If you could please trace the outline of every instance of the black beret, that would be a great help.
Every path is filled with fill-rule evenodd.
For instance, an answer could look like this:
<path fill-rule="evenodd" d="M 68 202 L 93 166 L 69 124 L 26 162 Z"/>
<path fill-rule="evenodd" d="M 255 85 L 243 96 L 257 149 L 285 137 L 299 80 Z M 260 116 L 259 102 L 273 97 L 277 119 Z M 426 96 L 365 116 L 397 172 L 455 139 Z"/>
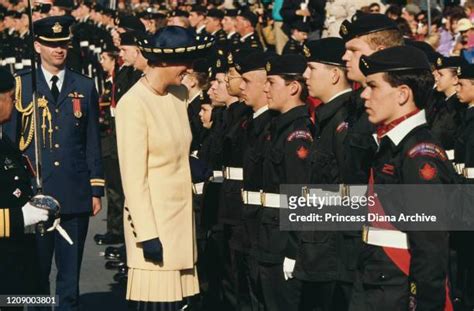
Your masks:
<path fill-rule="evenodd" d="M 267 71 L 267 75 L 302 75 L 306 69 L 307 65 L 306 59 L 302 56 L 298 54 L 284 54 L 286 55 L 277 56 L 270 59 L 267 63 L 265 67 L 266 71 Z"/>
<path fill-rule="evenodd" d="M 98 4 L 95 4 L 94 8 L 93 6 L 94 11 L 101 13 L 103 12 L 104 8 L 101 4 L 97 3 Z"/>
<path fill-rule="evenodd" d="M 9 71 L 2 67 L 0 67 L 0 93 L 4 93 L 13 89 L 15 81 L 13 76 Z"/>
<path fill-rule="evenodd" d="M 71 0 L 55 0 L 53 5 L 57 7 L 61 7 L 62 8 L 71 10 L 73 8 L 74 4 L 75 3 Z"/>
<path fill-rule="evenodd" d="M 404 40 L 405 45 L 412 46 L 417 48 L 423 51 L 427 57 L 430 63 L 430 64 L 434 64 L 437 61 L 438 57 L 442 56 L 442 55 L 435 51 L 433 47 L 429 44 L 427 42 L 408 39 Z"/>
<path fill-rule="evenodd" d="M 439 56 L 434 64 L 436 69 L 453 68 L 457 68 L 461 66 L 465 63 L 467 62 L 464 57 L 456 56 L 451 57 L 447 57 Z"/>
<path fill-rule="evenodd" d="M 33 25 L 36 39 L 41 41 L 50 42 L 60 42 L 69 41 L 71 38 L 71 32 L 70 30 L 71 26 L 74 22 L 74 18 L 67 16 L 51 16 L 35 21 Z"/>
<path fill-rule="evenodd" d="M 34 12 L 39 12 L 43 14 L 47 14 L 50 10 L 51 8 L 51 4 L 43 3 L 38 3 L 33 9 Z"/>
<path fill-rule="evenodd" d="M 308 62 L 315 62 L 322 63 L 330 65 L 339 66 L 345 66 L 345 61 L 342 60 L 342 56 L 344 55 L 345 51 L 345 46 L 344 41 L 340 38 L 332 37 L 322 39 L 308 42 L 308 44 L 304 46 L 303 51 L 306 58 Z"/>
<path fill-rule="evenodd" d="M 360 59 L 359 66 L 360 69 L 365 76 L 377 73 L 384 72 L 402 71 L 411 70 L 432 70 L 426 56 L 421 50 L 410 46 L 395 46 L 375 52 L 375 53 L 369 56 L 362 55 Z"/>
<path fill-rule="evenodd" d="M 291 29 L 293 29 L 297 30 L 301 32 L 310 32 L 310 26 L 308 22 L 304 22 L 301 20 L 299 20 L 291 24 Z"/>
<path fill-rule="evenodd" d="M 153 35 L 139 40 L 138 45 L 144 56 L 147 60 L 155 61 L 190 62 L 197 58 L 203 57 L 214 44 L 214 38 L 207 36 L 203 36 L 197 37 L 194 30 L 177 26 L 168 26 L 161 28 Z"/>
<path fill-rule="evenodd" d="M 234 9 L 226 9 L 224 12 L 224 16 L 232 17 L 236 17 L 238 14 L 238 10 Z"/>
<path fill-rule="evenodd" d="M 205 15 L 207 12 L 206 8 L 204 6 L 198 5 L 193 5 L 191 8 L 190 12 L 194 12 L 199 13 L 203 15 Z"/>
<path fill-rule="evenodd" d="M 258 70 L 260 69 L 264 71 L 267 60 L 267 55 L 263 52 L 256 49 L 242 49 L 235 55 L 234 62 L 236 70 L 241 74 L 251 71 Z"/>
<path fill-rule="evenodd" d="M 5 12 L 5 17 L 13 17 L 15 16 L 17 12 L 12 10 L 9 10 Z"/>
<path fill-rule="evenodd" d="M 470 64 L 466 62 L 462 65 L 463 66 L 458 67 L 457 72 L 458 78 L 463 79 L 465 79 L 474 80 L 474 64 Z"/>
<path fill-rule="evenodd" d="M 171 12 L 170 11 L 169 17 L 189 17 L 189 12 L 177 9 L 175 10 Z"/>
<path fill-rule="evenodd" d="M 208 62 L 206 58 L 198 58 L 200 59 L 196 59 L 193 63 L 193 65 L 192 67 L 194 72 L 201 73 L 207 73 L 209 68 L 209 66 Z"/>
<path fill-rule="evenodd" d="M 385 30 L 394 29 L 398 29 L 397 24 L 392 20 L 383 14 L 369 14 L 359 11 L 353 16 L 351 21 L 345 20 L 341 25 L 339 34 L 346 42 L 354 38 L 376 32 Z"/>
<path fill-rule="evenodd" d="M 107 42 L 107 41 L 102 44 L 102 52 L 113 53 L 118 53 L 119 51 L 115 45 L 111 41 Z"/>
<path fill-rule="evenodd" d="M 143 38 L 143 34 L 142 32 L 134 31 L 127 31 L 123 33 L 120 33 L 120 45 L 125 46 L 138 46 L 138 40 L 141 38 Z"/>
<path fill-rule="evenodd" d="M 142 23 L 138 17 L 131 15 L 125 15 L 117 18 L 119 20 L 116 23 L 118 27 L 123 28 L 129 30 L 134 30 L 144 32 L 146 31 L 144 24 Z"/>
<path fill-rule="evenodd" d="M 22 16 L 22 12 L 18 11 L 15 11 L 14 15 L 12 17 L 16 19 L 20 19 Z"/>
<path fill-rule="evenodd" d="M 104 16 L 105 15 L 113 18 L 115 18 L 116 14 L 116 11 L 113 10 L 108 8 L 104 8 L 102 12 Z"/>
<path fill-rule="evenodd" d="M 248 20 L 252 25 L 254 27 L 256 26 L 258 22 L 258 18 L 257 15 L 250 11 L 250 9 L 247 8 L 239 10 L 238 15 Z"/>
<path fill-rule="evenodd" d="M 214 75 L 218 73 L 227 73 L 229 69 L 229 67 L 225 58 L 226 57 L 220 56 L 218 56 L 215 60 L 214 64 L 213 65 L 213 69 Z"/>
<path fill-rule="evenodd" d="M 219 19 L 223 19 L 224 15 L 224 12 L 218 9 L 210 9 L 207 14 L 207 17 L 210 17 Z"/>

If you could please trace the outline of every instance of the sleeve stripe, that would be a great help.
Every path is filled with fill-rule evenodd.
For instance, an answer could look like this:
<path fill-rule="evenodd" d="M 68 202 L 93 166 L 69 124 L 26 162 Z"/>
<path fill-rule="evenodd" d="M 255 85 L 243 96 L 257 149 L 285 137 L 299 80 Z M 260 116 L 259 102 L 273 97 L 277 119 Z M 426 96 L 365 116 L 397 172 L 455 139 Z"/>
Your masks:
<path fill-rule="evenodd" d="M 91 182 L 101 182 L 105 183 L 105 179 L 90 179 Z"/>
<path fill-rule="evenodd" d="M 6 237 L 10 237 L 10 209 L 4 209 L 5 217 L 5 235 Z"/>
<path fill-rule="evenodd" d="M 94 182 L 90 184 L 93 186 L 105 186 L 105 183 L 102 183 Z"/>
<path fill-rule="evenodd" d="M 0 209 L 0 238 L 5 237 L 5 231 L 4 233 L 5 223 L 5 218 L 4 213 L 5 209 Z"/>

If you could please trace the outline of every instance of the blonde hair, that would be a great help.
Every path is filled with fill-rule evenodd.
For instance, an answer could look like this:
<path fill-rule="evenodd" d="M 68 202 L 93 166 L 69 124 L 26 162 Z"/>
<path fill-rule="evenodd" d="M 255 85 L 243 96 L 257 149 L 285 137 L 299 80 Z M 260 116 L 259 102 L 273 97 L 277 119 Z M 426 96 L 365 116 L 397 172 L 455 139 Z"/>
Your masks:
<path fill-rule="evenodd" d="M 375 50 L 381 46 L 385 48 L 404 45 L 404 41 L 402 35 L 398 29 L 391 29 L 379 31 L 362 36 L 371 48 Z"/>

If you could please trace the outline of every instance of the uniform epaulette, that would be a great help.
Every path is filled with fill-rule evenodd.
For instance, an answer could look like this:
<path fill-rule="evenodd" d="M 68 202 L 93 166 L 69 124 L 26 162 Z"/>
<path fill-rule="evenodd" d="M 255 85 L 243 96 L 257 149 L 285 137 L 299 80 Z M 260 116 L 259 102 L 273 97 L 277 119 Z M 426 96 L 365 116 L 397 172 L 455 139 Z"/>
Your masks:
<path fill-rule="evenodd" d="M 90 80 L 94 80 L 92 78 L 84 74 L 74 70 L 71 68 L 67 68 L 74 73 Z"/>
<path fill-rule="evenodd" d="M 24 76 L 28 74 L 31 74 L 32 73 L 31 69 L 23 69 L 25 70 L 21 70 L 14 73 L 14 77 L 20 76 Z"/>

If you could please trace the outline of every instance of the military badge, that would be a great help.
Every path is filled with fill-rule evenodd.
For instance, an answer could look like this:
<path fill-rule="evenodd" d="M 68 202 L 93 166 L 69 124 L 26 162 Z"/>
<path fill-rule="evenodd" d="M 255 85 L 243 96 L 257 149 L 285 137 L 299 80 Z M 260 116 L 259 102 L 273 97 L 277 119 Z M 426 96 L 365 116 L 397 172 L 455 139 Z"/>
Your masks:
<path fill-rule="evenodd" d="M 457 70 L 457 74 L 459 77 L 462 73 L 462 71 L 461 67 L 458 67 Z"/>
<path fill-rule="evenodd" d="M 52 28 L 53 32 L 53 33 L 57 34 L 55 33 L 60 33 L 62 32 L 62 28 L 64 28 L 58 23 L 60 22 L 56 22 Z"/>
<path fill-rule="evenodd" d="M 12 194 L 17 198 L 19 198 L 21 196 L 22 192 L 18 187 Z"/>
<path fill-rule="evenodd" d="M 369 65 L 368 64 L 363 57 L 362 59 L 361 57 L 361 60 L 364 66 L 368 69 L 369 69 Z"/>
<path fill-rule="evenodd" d="M 80 118 L 82 117 L 81 104 L 81 99 L 85 96 L 76 92 L 72 92 L 67 96 L 72 98 L 73 109 L 73 113 L 75 117 L 79 119 Z"/>
<path fill-rule="evenodd" d="M 220 68 L 222 64 L 221 65 L 221 60 L 219 59 L 217 59 L 216 64 L 216 68 Z"/>
<path fill-rule="evenodd" d="M 239 70 L 240 72 L 241 68 L 239 64 L 235 64 L 235 68 L 236 68 L 238 72 Z"/>
<path fill-rule="evenodd" d="M 311 54 L 309 49 L 305 44 L 303 47 L 304 56 L 307 58 L 311 57 Z"/>
<path fill-rule="evenodd" d="M 439 67 L 442 66 L 443 62 L 442 63 L 442 59 L 440 56 L 437 60 L 437 64 Z"/>
<path fill-rule="evenodd" d="M 271 63 L 269 62 L 267 62 L 266 67 L 265 67 L 267 72 L 271 71 Z"/>
<path fill-rule="evenodd" d="M 342 24 L 340 28 L 341 33 L 345 36 L 348 34 L 348 30 L 346 26 L 347 25 Z"/>
<path fill-rule="evenodd" d="M 233 64 L 233 57 L 231 53 L 229 53 L 227 59 L 228 64 L 231 65 Z"/>

